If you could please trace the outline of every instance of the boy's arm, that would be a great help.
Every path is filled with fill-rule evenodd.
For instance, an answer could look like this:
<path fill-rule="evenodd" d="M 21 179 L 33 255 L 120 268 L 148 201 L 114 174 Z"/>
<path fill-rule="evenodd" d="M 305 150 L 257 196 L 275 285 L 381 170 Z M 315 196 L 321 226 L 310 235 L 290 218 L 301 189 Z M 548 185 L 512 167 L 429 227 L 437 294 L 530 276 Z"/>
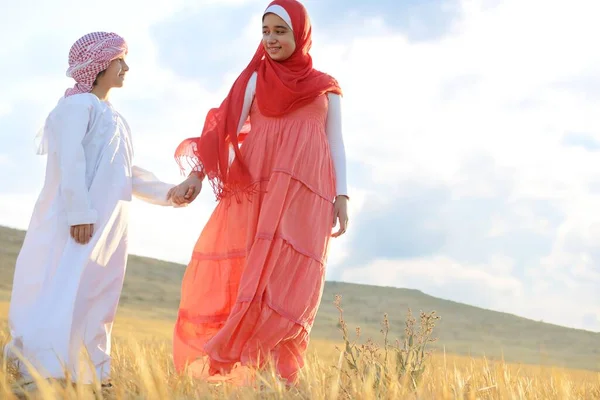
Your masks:
<path fill-rule="evenodd" d="M 167 199 L 169 190 L 176 186 L 176 185 L 166 183 L 161 181 L 151 172 L 140 167 L 134 165 L 132 169 L 133 179 L 133 195 L 137 198 L 148 203 L 163 206 L 178 206 L 169 199 Z"/>
<path fill-rule="evenodd" d="M 68 103 L 62 105 L 53 118 L 54 129 L 57 140 L 57 153 L 60 171 L 60 195 L 69 226 L 93 224 L 97 223 L 97 212 L 93 207 L 86 181 L 86 160 L 82 142 L 86 134 L 90 117 L 90 106 L 84 104 Z"/>

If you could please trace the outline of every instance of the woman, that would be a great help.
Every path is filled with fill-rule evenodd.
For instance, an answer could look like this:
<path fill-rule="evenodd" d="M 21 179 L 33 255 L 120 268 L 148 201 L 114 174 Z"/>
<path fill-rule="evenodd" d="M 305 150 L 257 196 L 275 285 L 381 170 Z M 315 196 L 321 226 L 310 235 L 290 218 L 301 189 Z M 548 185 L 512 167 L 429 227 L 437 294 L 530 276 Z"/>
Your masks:
<path fill-rule="evenodd" d="M 302 4 L 294 0 L 276 0 L 269 5 L 263 15 L 263 39 L 250 63 L 237 79 L 220 107 L 208 112 L 202 136 L 182 142 L 175 153 L 178 159 L 185 157 L 192 163 L 194 172 L 171 194 L 176 204 L 193 201 L 199 190 L 186 197 L 195 188 L 200 189 L 204 177 L 208 177 L 219 202 L 198 240 L 182 283 L 182 297 L 174 333 L 174 362 L 179 371 L 191 366 L 195 374 L 200 370 L 209 375 L 229 375 L 236 363 L 259 368 L 272 361 L 281 377 L 294 383 L 301 367 L 323 290 L 329 239 L 345 233 L 348 218 L 344 147 L 341 130 L 340 87 L 334 78 L 312 68 L 312 60 L 309 52 L 312 44 L 310 19 Z M 339 230 L 332 236 L 332 223 L 339 222 Z"/>

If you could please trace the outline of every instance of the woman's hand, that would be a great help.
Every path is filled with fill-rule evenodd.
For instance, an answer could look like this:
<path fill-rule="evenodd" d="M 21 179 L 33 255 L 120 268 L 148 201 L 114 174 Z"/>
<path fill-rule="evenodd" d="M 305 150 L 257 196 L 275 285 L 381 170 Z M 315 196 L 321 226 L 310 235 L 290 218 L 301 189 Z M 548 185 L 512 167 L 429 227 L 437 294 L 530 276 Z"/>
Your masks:
<path fill-rule="evenodd" d="M 339 223 L 339 227 L 338 231 L 331 235 L 335 238 L 342 236 L 346 232 L 348 224 L 348 211 L 347 213 L 348 196 L 341 195 L 337 196 L 334 202 L 334 209 L 333 228 Z"/>
<path fill-rule="evenodd" d="M 187 204 L 194 201 L 201 191 L 202 187 L 202 180 L 194 174 L 191 174 L 187 179 L 177 186 L 169 190 L 167 196 L 167 200 L 171 200 L 177 205 Z"/>

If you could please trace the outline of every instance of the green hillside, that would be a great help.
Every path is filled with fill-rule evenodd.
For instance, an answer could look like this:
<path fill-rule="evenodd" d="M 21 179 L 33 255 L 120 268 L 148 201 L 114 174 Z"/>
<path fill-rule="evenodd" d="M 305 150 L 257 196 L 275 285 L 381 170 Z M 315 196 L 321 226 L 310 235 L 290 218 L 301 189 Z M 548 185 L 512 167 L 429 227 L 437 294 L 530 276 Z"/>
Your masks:
<path fill-rule="evenodd" d="M 478 356 L 485 355 L 493 360 L 503 356 L 506 361 L 600 370 L 600 333 L 596 333 L 562 327 L 436 298 L 414 290 L 351 284 L 336 282 L 327 282 L 322 304 L 312 337 L 336 341 L 341 338 L 337 327 L 338 317 L 333 301 L 335 294 L 342 294 L 345 316 L 350 328 L 360 326 L 364 337 L 380 338 L 380 324 L 383 314 L 388 312 L 394 337 L 402 335 L 404 318 L 409 307 L 417 314 L 419 310 L 428 311 L 435 310 L 441 317 L 435 332 L 439 340 L 436 345 L 448 352 Z M 121 313 L 150 318 L 174 320 L 178 304 L 180 284 L 185 266 L 131 255 L 121 303 Z M 0 301 L 9 301 L 14 265 L 25 232 L 0 227 Z"/>

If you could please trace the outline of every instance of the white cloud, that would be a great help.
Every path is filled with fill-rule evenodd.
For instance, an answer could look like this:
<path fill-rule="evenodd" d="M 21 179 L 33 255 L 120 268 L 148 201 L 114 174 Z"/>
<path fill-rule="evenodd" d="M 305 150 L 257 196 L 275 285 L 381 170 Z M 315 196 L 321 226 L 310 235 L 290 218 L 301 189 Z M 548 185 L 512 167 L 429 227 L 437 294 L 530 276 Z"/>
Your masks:
<path fill-rule="evenodd" d="M 0 217 L 1 225 L 13 228 L 18 228 L 22 229 L 28 226 L 30 219 L 30 210 L 32 210 L 36 201 L 36 196 L 32 194 L 0 194 Z"/>
<path fill-rule="evenodd" d="M 405 260 L 378 260 L 365 267 L 347 271 L 343 276 L 344 280 L 355 282 L 371 281 L 379 285 L 387 286 L 391 284 L 395 286 L 419 289 L 425 280 L 432 289 L 465 284 L 476 288 L 479 296 L 485 293 L 494 296 L 498 296 L 497 300 L 520 296 L 523 288 L 522 283 L 511 275 L 513 267 L 513 260 L 500 255 L 491 257 L 490 262 L 484 265 L 475 265 L 463 264 L 444 256 L 436 256 Z M 457 293 L 457 297 L 464 296 L 463 301 L 472 303 L 474 299 L 469 293 Z"/>
<path fill-rule="evenodd" d="M 566 129 L 598 132 L 600 124 L 593 116 L 595 107 L 567 89 L 554 87 L 557 83 L 577 78 L 582 71 L 594 69 L 600 62 L 594 51 L 574 51 L 591 44 L 599 29 L 588 19 L 576 19 L 571 16 L 590 15 L 600 4 L 582 1 L 571 3 L 566 10 L 559 3 L 543 4 L 544 12 L 541 16 L 535 2 L 506 1 L 491 9 L 481 10 L 476 2 L 463 2 L 464 18 L 455 25 L 453 33 L 438 41 L 411 44 L 403 35 L 378 35 L 356 38 L 345 46 L 319 47 L 318 58 L 328 60 L 326 66 L 340 79 L 346 91 L 347 126 L 358 127 L 348 139 L 353 155 L 368 162 L 374 160 L 374 179 L 386 181 L 389 175 L 443 179 L 451 182 L 456 179 L 461 160 L 471 152 L 490 152 L 500 166 L 525 169 L 527 183 L 545 186 L 534 189 L 553 190 L 540 181 L 551 172 L 567 176 L 577 172 L 589 173 L 589 162 L 585 165 L 579 153 L 566 151 L 557 142 Z M 557 19 L 565 29 L 554 29 Z M 330 53 L 346 55 L 338 58 L 329 57 Z"/>
<path fill-rule="evenodd" d="M 489 289 L 490 302 L 474 296 L 470 302 L 554 322 L 591 329 L 589 315 L 600 315 L 600 296 L 597 291 L 600 258 L 592 256 L 600 241 L 600 236 L 595 235 L 598 196 L 591 194 L 590 184 L 600 179 L 600 160 L 597 155 L 579 148 L 565 148 L 560 141 L 567 132 L 583 132 L 600 139 L 600 123 L 596 117 L 600 93 L 582 93 L 577 84 L 584 76 L 599 80 L 600 56 L 593 49 L 600 30 L 592 18 L 600 9 L 600 4 L 588 0 L 569 3 L 504 1 L 491 8 L 478 1 L 462 1 L 462 18 L 455 23 L 451 32 L 440 40 L 412 43 L 401 34 L 372 34 L 329 46 L 315 47 L 316 58 L 341 81 L 345 90 L 346 139 L 351 157 L 370 169 L 372 182 L 354 182 L 356 186 L 371 187 L 373 196 L 393 205 L 398 196 L 411 197 L 410 193 L 398 193 L 399 183 L 416 181 L 424 185 L 443 185 L 449 188 L 453 203 L 472 198 L 504 201 L 511 217 L 505 211 L 491 215 L 493 226 L 488 232 L 491 240 L 523 231 L 549 238 L 552 251 L 537 263 L 528 262 L 521 266 L 529 279 L 538 280 L 531 288 L 521 283 L 518 272 L 510 270 L 500 275 L 488 273 L 497 255 L 488 253 L 488 261 L 474 265 L 441 255 L 409 260 L 376 261 L 362 268 L 343 270 L 341 277 L 358 281 L 402 286 L 411 281 L 430 294 L 445 294 L 456 300 L 465 294 L 451 288 L 458 282 L 469 283 L 474 291 L 481 285 Z M 537 199 L 551 202 L 563 213 L 557 229 L 534 204 Z M 466 161 L 478 154 L 492 158 L 497 172 L 482 170 L 479 164 Z M 449 239 L 441 254 L 454 251 L 465 244 Z M 527 253 L 528 242 L 522 242 L 505 251 Z M 505 290 L 521 290 L 515 301 L 506 301 Z M 448 234 L 457 235 L 464 243 L 458 220 Z M 562 305 L 546 306 L 553 296 L 560 296 Z M 389 226 L 381 234 L 391 234 L 398 227 Z M 444 221 L 433 221 L 436 227 Z"/>
<path fill-rule="evenodd" d="M 10 114 L 12 111 L 12 105 L 5 101 L 4 102 L 0 102 L 0 117 Z"/>

